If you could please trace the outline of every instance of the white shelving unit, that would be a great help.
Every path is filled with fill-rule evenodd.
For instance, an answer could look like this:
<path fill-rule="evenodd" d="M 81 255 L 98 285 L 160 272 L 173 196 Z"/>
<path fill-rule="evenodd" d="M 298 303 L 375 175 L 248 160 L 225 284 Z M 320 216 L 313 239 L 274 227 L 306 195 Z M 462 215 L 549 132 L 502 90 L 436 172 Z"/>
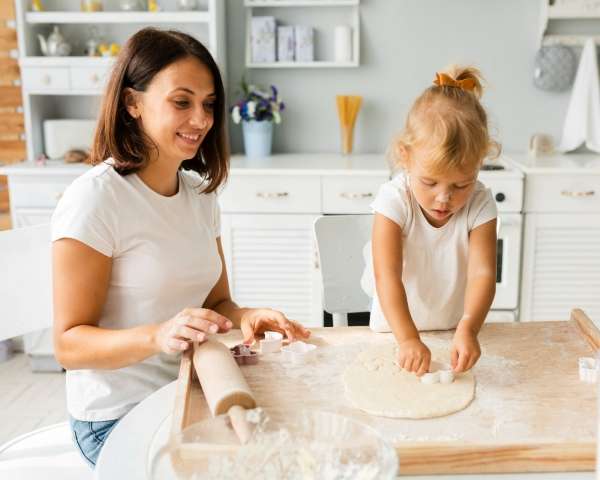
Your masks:
<path fill-rule="evenodd" d="M 292 68 L 347 68 L 358 67 L 360 63 L 360 17 L 359 12 L 360 0 L 243 0 L 246 8 L 246 44 L 245 59 L 246 67 L 255 69 Z M 260 63 L 252 62 L 251 41 L 251 18 L 257 14 L 262 15 L 273 15 L 278 21 L 283 20 L 283 24 L 301 24 L 309 26 L 314 26 L 313 22 L 318 18 L 321 22 L 325 18 L 325 27 L 316 26 L 315 45 L 315 62 L 272 62 Z M 337 62 L 333 61 L 333 22 L 340 23 L 340 14 L 346 10 L 346 15 L 342 17 L 344 23 L 352 27 L 352 60 L 348 62 Z M 327 21 L 326 11 L 330 12 L 329 18 L 332 21 Z"/>
<path fill-rule="evenodd" d="M 165 29 L 176 29 L 192 35 L 200 40 L 211 52 L 224 73 L 226 64 L 225 53 L 225 0 L 201 0 L 202 11 L 176 11 L 177 0 L 160 0 L 163 11 L 157 12 L 138 11 L 130 12 L 119 11 L 119 0 L 104 0 L 104 12 L 79 12 L 80 0 L 43 0 L 45 12 L 30 12 L 31 0 L 15 0 L 16 20 L 27 152 L 29 164 L 44 152 L 43 123 L 44 119 L 95 119 L 106 82 L 115 58 L 84 56 L 84 47 L 93 27 L 97 30 L 102 42 L 124 44 L 128 37 L 145 26 L 155 26 Z M 53 208 L 61 193 L 35 186 L 27 196 L 27 205 L 22 209 L 18 197 L 19 185 L 12 185 L 11 194 L 15 199 L 13 206 L 13 226 L 20 227 L 49 222 Z M 30 356 L 33 370 L 56 370 L 60 368 L 54 359 L 51 331 L 45 330 L 25 336 L 25 350 Z M 73 48 L 73 56 L 61 57 L 48 57 L 42 55 L 37 35 L 47 37 L 54 25 L 58 25 L 63 35 Z M 61 192 L 70 181 L 62 178 Z"/>
<path fill-rule="evenodd" d="M 596 44 L 600 44 L 600 35 L 595 35 L 595 32 L 587 34 L 553 33 L 548 33 L 550 21 L 557 22 L 570 20 L 573 21 L 581 21 L 600 20 L 600 3 L 595 0 L 557 0 L 550 6 L 549 0 L 545 0 L 545 8 L 541 15 L 541 20 L 540 43 L 545 46 L 557 44 L 574 47 L 582 47 L 585 41 L 589 38 L 594 38 Z"/>

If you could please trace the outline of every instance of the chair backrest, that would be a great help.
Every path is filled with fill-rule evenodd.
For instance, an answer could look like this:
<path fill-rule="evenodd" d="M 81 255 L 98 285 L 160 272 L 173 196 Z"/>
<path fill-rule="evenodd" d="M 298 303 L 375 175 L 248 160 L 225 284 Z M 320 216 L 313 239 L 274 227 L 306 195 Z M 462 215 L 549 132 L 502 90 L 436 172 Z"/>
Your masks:
<path fill-rule="evenodd" d="M 52 323 L 52 286 L 51 263 L 51 235 L 50 225 L 41 225 L 0 232 L 0 340 L 15 337 L 32 331 L 50 327 Z"/>
<path fill-rule="evenodd" d="M 373 215 L 326 215 L 316 219 L 314 226 L 318 249 L 323 283 L 323 293 L 324 307 L 327 312 L 334 314 L 343 314 L 370 311 L 371 299 L 363 290 L 361 286 L 361 279 L 365 266 L 363 255 L 363 249 L 371 237 Z"/>

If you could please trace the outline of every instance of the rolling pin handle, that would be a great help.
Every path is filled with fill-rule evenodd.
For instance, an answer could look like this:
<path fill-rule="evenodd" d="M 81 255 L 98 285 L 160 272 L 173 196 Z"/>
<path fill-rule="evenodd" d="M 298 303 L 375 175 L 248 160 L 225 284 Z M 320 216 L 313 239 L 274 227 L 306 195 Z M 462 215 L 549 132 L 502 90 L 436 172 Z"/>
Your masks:
<path fill-rule="evenodd" d="M 242 445 L 246 444 L 250 438 L 252 434 L 252 428 L 248 421 L 246 417 L 246 410 L 242 407 L 238 405 L 233 405 L 228 411 L 228 413 L 233 429 L 238 437 Z"/>

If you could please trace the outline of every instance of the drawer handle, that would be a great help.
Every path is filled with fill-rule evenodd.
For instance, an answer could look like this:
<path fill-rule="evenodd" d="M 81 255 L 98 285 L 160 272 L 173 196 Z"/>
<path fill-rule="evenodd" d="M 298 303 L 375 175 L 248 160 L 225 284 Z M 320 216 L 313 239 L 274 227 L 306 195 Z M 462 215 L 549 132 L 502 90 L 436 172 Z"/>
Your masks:
<path fill-rule="evenodd" d="M 287 192 L 258 192 L 257 191 L 256 196 L 260 198 L 266 198 L 264 199 L 271 198 L 283 198 L 288 196 L 290 194 Z"/>
<path fill-rule="evenodd" d="M 55 195 L 55 198 L 58 202 L 62 197 L 64 192 L 61 192 Z"/>
<path fill-rule="evenodd" d="M 584 191 L 572 191 L 564 190 L 560 192 L 562 196 L 571 197 L 590 197 L 595 195 L 595 191 L 594 190 Z"/>
<path fill-rule="evenodd" d="M 99 79 L 99 76 L 96 74 L 92 74 L 90 78 L 91 78 L 92 83 L 98 83 Z"/>
<path fill-rule="evenodd" d="M 340 192 L 340 197 L 347 199 L 360 199 L 369 198 L 373 197 L 373 193 L 369 192 L 363 193 L 358 193 L 342 192 L 341 194 Z"/>
<path fill-rule="evenodd" d="M 50 75 L 47 74 L 42 77 L 42 83 L 45 85 L 49 85 L 51 83 L 51 79 Z"/>

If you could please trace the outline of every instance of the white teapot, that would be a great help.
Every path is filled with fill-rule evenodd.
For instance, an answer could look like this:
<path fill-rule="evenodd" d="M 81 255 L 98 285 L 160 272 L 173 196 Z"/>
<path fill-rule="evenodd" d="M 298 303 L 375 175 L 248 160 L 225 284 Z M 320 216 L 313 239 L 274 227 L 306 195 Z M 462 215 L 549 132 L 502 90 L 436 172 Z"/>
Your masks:
<path fill-rule="evenodd" d="M 47 39 L 40 34 L 38 36 L 42 53 L 46 56 L 68 56 L 71 52 L 71 45 L 68 43 L 60 32 L 58 26 L 54 26 L 53 32 L 49 35 Z"/>

